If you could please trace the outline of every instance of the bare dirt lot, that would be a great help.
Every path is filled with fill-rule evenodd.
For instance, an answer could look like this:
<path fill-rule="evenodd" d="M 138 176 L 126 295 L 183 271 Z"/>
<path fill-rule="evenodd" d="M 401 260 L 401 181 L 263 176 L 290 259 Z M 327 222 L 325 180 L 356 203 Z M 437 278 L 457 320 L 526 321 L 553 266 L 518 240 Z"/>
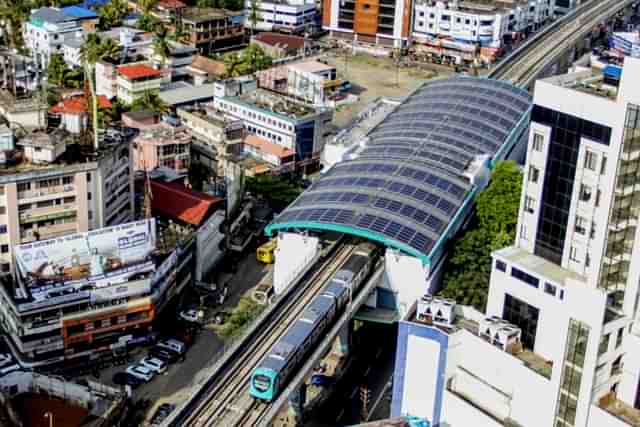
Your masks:
<path fill-rule="evenodd" d="M 340 106 L 337 110 L 334 117 L 334 125 L 338 128 L 346 126 L 356 114 L 375 98 L 383 96 L 390 97 L 404 97 L 428 80 L 436 78 L 445 78 L 454 73 L 432 70 L 422 70 L 414 68 L 397 68 L 391 58 L 381 58 L 360 54 L 346 56 L 330 56 L 326 58 L 330 64 L 335 65 L 340 78 L 347 80 L 351 83 L 351 93 L 359 96 L 359 100 L 354 104 Z"/>

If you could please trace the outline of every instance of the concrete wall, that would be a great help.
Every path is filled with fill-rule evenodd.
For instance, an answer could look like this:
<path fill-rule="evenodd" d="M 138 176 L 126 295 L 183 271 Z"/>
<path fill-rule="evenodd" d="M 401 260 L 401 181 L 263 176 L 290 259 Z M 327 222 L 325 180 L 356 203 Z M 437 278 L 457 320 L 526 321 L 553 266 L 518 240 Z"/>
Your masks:
<path fill-rule="evenodd" d="M 284 233 L 282 232 L 278 234 L 278 244 L 275 253 L 274 280 L 273 281 L 274 291 L 276 295 L 283 291 L 309 268 L 314 261 L 319 251 L 319 238 L 295 233 Z"/>
<path fill-rule="evenodd" d="M 385 253 L 385 269 L 383 283 L 382 287 L 389 289 L 397 293 L 398 305 L 398 311 L 403 318 L 415 302 L 429 290 L 427 286 L 428 267 L 424 266 L 420 260 L 414 257 L 402 254 L 398 251 L 388 248 Z"/>

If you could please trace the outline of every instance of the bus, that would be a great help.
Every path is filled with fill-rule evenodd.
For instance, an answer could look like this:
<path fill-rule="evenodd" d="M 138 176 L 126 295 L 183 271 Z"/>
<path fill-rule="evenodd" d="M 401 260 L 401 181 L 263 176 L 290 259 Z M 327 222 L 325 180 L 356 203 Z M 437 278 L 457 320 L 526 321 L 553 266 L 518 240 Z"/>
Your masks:
<path fill-rule="evenodd" d="M 258 248 L 256 254 L 258 261 L 266 264 L 270 264 L 274 262 L 274 252 L 277 246 L 277 239 L 272 239 Z"/>

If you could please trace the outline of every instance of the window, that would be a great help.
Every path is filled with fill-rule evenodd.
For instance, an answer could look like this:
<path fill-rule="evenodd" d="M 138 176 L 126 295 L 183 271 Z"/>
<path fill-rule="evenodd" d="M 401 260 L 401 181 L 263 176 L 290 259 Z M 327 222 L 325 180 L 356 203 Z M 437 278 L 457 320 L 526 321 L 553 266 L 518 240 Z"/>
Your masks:
<path fill-rule="evenodd" d="M 563 300 L 564 298 L 564 290 L 561 289 L 560 292 L 559 296 L 560 300 Z"/>
<path fill-rule="evenodd" d="M 511 272 L 511 276 L 518 279 L 531 286 L 537 288 L 539 287 L 539 279 L 517 268 L 512 267 Z"/>
<path fill-rule="evenodd" d="M 533 166 L 530 166 L 529 171 L 529 181 L 535 183 L 537 183 L 539 178 L 539 169 Z"/>
<path fill-rule="evenodd" d="M 609 344 L 610 336 L 610 334 L 606 334 L 601 337 L 601 340 L 599 344 L 598 355 L 599 356 L 607 352 Z"/>
<path fill-rule="evenodd" d="M 88 212 L 88 219 L 91 220 L 93 219 L 93 213 L 90 209 Z"/>
<path fill-rule="evenodd" d="M 575 231 L 582 235 L 586 235 L 587 221 L 584 217 L 578 216 L 576 216 L 575 227 Z"/>
<path fill-rule="evenodd" d="M 595 239 L 596 227 L 596 223 L 594 222 L 591 223 L 590 235 L 590 239 Z"/>
<path fill-rule="evenodd" d="M 66 176 L 62 178 L 62 182 L 64 186 L 65 185 L 72 184 L 73 182 L 73 177 L 69 176 Z"/>
<path fill-rule="evenodd" d="M 550 283 L 546 282 L 544 288 L 545 293 L 555 296 L 557 291 L 557 290 L 556 286 Z"/>
<path fill-rule="evenodd" d="M 88 200 L 92 200 L 92 193 L 90 192 L 87 193 L 87 198 Z"/>
<path fill-rule="evenodd" d="M 424 17 L 424 12 L 422 11 L 420 11 L 419 14 L 420 17 Z"/>
<path fill-rule="evenodd" d="M 17 188 L 18 192 L 22 192 L 27 191 L 31 189 L 31 183 L 29 182 L 25 182 L 27 183 L 19 183 L 17 184 Z"/>
<path fill-rule="evenodd" d="M 586 149 L 584 164 L 584 168 L 594 171 L 596 170 L 597 164 L 597 154 L 591 151 L 587 150 Z"/>
<path fill-rule="evenodd" d="M 572 246 L 571 246 L 570 250 L 570 254 L 569 256 L 571 261 L 578 262 L 579 262 L 578 255 L 578 250 L 576 247 Z"/>
<path fill-rule="evenodd" d="M 598 189 L 596 193 L 595 203 L 595 207 L 599 207 L 600 203 L 601 194 L 601 190 Z"/>
<path fill-rule="evenodd" d="M 506 272 L 506 263 L 502 262 L 504 261 L 497 260 L 496 261 L 495 266 L 496 264 L 496 269 L 503 272 Z"/>
<path fill-rule="evenodd" d="M 580 188 L 580 192 L 579 197 L 580 201 L 586 202 L 590 201 L 592 193 L 592 190 L 590 186 L 581 183 Z"/>
<path fill-rule="evenodd" d="M 91 182 L 91 173 L 88 172 L 86 175 L 86 178 L 87 182 Z"/>
<path fill-rule="evenodd" d="M 8 244 L 4 244 L 0 246 L 0 252 L 4 253 L 8 253 L 9 251 L 9 246 Z"/>
<path fill-rule="evenodd" d="M 528 235 L 526 225 L 527 224 L 523 223 L 521 224 L 520 235 L 521 239 L 526 240 L 528 240 Z"/>
<path fill-rule="evenodd" d="M 534 213 L 535 205 L 535 201 L 532 197 L 526 196 L 525 199 L 525 211 L 529 213 Z"/>
<path fill-rule="evenodd" d="M 589 253 L 586 253 L 585 256 L 585 267 L 589 267 L 590 265 L 590 258 Z"/>
<path fill-rule="evenodd" d="M 537 323 L 539 315 L 539 309 L 519 299 L 508 294 L 505 294 L 503 313 L 502 318 L 507 321 L 521 328 L 522 334 L 522 343 L 524 348 L 532 350 L 534 347 L 537 329 Z"/>
<path fill-rule="evenodd" d="M 604 155 L 602 155 L 602 159 L 600 167 L 600 174 L 603 175 L 605 174 L 606 170 L 607 157 Z"/>
<path fill-rule="evenodd" d="M 5 224 L 0 224 L 0 234 L 3 234 L 7 232 L 7 225 Z"/>

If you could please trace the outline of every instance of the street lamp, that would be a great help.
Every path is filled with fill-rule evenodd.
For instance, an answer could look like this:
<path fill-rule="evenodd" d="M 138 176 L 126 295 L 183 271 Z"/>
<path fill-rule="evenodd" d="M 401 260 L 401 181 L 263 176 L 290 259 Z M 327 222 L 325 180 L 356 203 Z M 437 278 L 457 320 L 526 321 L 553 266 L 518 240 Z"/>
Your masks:
<path fill-rule="evenodd" d="M 44 414 L 44 418 L 47 418 L 49 421 L 49 427 L 53 427 L 53 413 L 51 412 L 47 412 Z"/>

